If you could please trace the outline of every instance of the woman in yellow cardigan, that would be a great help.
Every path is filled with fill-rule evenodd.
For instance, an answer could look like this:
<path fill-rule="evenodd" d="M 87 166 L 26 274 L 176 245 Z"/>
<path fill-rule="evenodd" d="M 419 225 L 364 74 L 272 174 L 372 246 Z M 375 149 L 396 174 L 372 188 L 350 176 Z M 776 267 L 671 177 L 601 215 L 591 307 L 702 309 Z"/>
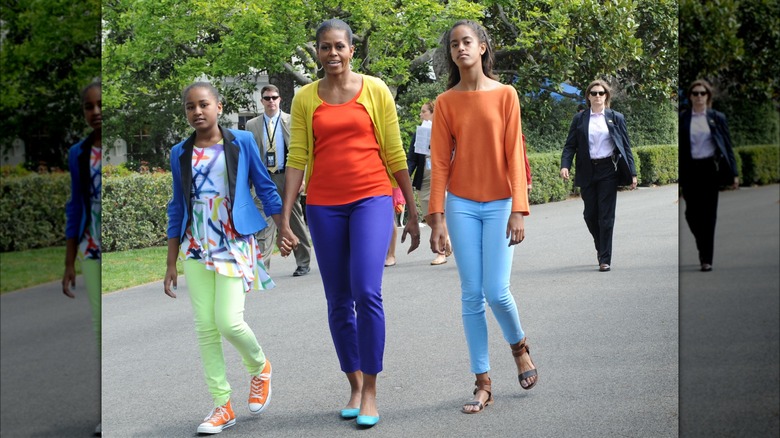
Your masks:
<path fill-rule="evenodd" d="M 399 186 L 410 209 L 409 218 L 402 235 L 402 243 L 408 234 L 412 237 L 410 252 L 419 246 L 420 236 L 416 210 L 393 98 L 388 88 L 380 79 L 351 72 L 350 62 L 354 54 L 351 28 L 341 20 L 334 19 L 321 23 L 316 32 L 317 55 L 325 74 L 323 79 L 303 87 L 293 99 L 291 131 L 279 242 L 283 257 L 288 255 L 289 244 L 297 245 L 297 240 L 289 225 L 291 208 L 305 173 L 307 194 L 307 219 L 327 299 L 330 330 L 342 371 L 346 374 L 351 388 L 350 398 L 340 415 L 344 418 L 357 418 L 358 426 L 371 427 L 379 421 L 376 399 L 376 377 L 382 369 L 385 335 L 385 326 L 381 292 L 384 263 L 389 244 L 393 214 L 392 187 Z"/>

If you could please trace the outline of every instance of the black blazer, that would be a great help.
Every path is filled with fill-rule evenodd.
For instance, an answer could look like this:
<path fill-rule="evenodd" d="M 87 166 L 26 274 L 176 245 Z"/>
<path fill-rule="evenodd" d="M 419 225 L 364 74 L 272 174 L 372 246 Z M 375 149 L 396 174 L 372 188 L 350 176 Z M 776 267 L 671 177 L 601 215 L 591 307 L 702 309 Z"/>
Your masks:
<path fill-rule="evenodd" d="M 709 108 L 706 112 L 706 116 L 713 140 L 716 146 L 716 155 L 715 159 L 723 159 L 727 160 L 727 169 L 731 171 L 731 179 L 738 175 L 737 168 L 728 126 L 726 118 L 724 114 Z M 678 141 L 679 147 L 679 161 L 680 165 L 679 174 L 679 184 L 682 186 L 688 185 L 691 181 L 691 164 L 693 160 L 691 154 L 690 130 L 692 118 L 692 111 L 689 109 L 682 112 L 679 117 Z"/>
<path fill-rule="evenodd" d="M 561 157 L 561 168 L 571 168 L 575 153 L 577 158 L 574 179 L 575 186 L 584 187 L 589 185 L 592 179 L 592 166 L 590 162 L 591 158 L 589 152 L 589 132 L 590 109 L 587 109 L 575 115 L 571 123 L 567 139 Z M 619 156 L 618 169 L 618 185 L 632 185 L 632 178 L 637 176 L 624 116 L 620 113 L 606 107 L 604 114 L 613 144 L 616 149 L 615 154 Z"/>

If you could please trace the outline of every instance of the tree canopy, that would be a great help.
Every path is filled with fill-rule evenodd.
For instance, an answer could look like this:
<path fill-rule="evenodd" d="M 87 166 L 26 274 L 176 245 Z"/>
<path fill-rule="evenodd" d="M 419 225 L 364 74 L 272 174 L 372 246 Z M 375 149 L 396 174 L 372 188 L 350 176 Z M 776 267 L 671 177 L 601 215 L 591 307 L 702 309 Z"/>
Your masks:
<path fill-rule="evenodd" d="M 0 132 L 0 144 L 6 149 L 16 137 L 21 139 L 26 143 L 29 161 L 45 161 L 49 164 L 62 165 L 66 148 L 83 134 L 86 127 L 80 105 L 80 89 L 101 76 L 100 42 L 100 0 L 72 1 L 55 1 L 33 0 L 22 2 L 3 2 L 0 38 L 0 62 L 2 73 L 2 92 L 0 96 L 0 116 L 4 127 Z"/>
<path fill-rule="evenodd" d="M 775 105 L 780 104 L 778 89 L 780 81 L 780 2 L 764 0 L 719 0 L 715 2 L 707 2 L 696 0 L 679 0 L 680 62 L 679 74 L 681 87 L 685 87 L 695 79 L 704 78 L 713 83 L 725 97 L 733 96 L 738 99 L 762 102 L 774 99 Z"/>
<path fill-rule="evenodd" d="M 317 24 L 328 18 L 341 18 L 353 27 L 356 52 L 353 69 L 383 78 L 396 91 L 399 102 L 408 101 L 417 106 L 424 97 L 402 99 L 404 93 L 421 88 L 413 85 L 433 82 L 432 72 L 442 76 L 446 50 L 440 47 L 441 36 L 457 19 L 468 18 L 484 23 L 496 47 L 496 69 L 504 82 L 513 84 L 521 95 L 559 89 L 557 84 L 565 82 L 581 88 L 597 76 L 609 79 L 621 93 L 659 101 L 674 98 L 676 87 L 676 10 L 674 1 L 586 0 L 579 2 L 561 2 L 553 0 L 372 0 L 347 0 L 336 2 L 317 0 L 225 0 L 218 2 L 166 0 L 107 0 L 103 9 L 104 102 L 116 112 L 103 131 L 132 143 L 130 147 L 164 154 L 173 142 L 187 133 L 179 96 L 180 90 L 195 79 L 206 78 L 215 83 L 225 96 L 226 113 L 242 108 L 257 109 L 257 103 L 250 100 L 256 77 L 264 72 L 280 87 L 284 99 L 283 108 L 291 102 L 294 87 L 317 79 L 317 65 L 313 41 Z"/>

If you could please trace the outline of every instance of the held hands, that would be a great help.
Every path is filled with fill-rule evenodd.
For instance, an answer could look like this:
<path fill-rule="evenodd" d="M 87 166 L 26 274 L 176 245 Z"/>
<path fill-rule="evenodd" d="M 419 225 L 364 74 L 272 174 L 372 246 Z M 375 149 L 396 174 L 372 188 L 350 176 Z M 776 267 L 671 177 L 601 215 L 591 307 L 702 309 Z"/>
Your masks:
<path fill-rule="evenodd" d="M 506 237 L 510 239 L 509 246 L 515 245 L 520 243 L 524 240 L 525 236 L 524 227 L 524 217 L 522 213 L 516 212 L 511 212 L 507 225 Z"/>
<path fill-rule="evenodd" d="M 62 281 L 62 293 L 71 298 L 76 298 L 70 288 L 75 288 L 76 285 L 75 280 L 76 275 L 75 272 L 75 267 L 72 265 L 66 266 Z"/>
<path fill-rule="evenodd" d="M 277 245 L 280 251 L 280 254 L 284 257 L 289 256 L 292 251 L 298 247 L 299 241 L 288 225 L 279 228 L 279 232 L 277 235 Z"/>
<path fill-rule="evenodd" d="M 172 266 L 168 265 L 166 272 L 164 280 L 164 290 L 165 294 L 172 298 L 178 298 L 174 291 L 177 289 L 177 283 L 178 273 L 175 264 Z M 173 286 L 171 289 L 171 285 Z"/>

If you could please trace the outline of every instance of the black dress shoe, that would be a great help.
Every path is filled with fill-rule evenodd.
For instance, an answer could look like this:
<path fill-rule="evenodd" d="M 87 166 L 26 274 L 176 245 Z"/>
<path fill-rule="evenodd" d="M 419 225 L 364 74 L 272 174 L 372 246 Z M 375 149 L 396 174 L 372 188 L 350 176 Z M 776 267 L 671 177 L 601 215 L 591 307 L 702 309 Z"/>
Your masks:
<path fill-rule="evenodd" d="M 701 263 L 701 271 L 703 272 L 707 272 L 712 271 L 712 265 L 707 263 L 703 263 L 702 265 Z"/>
<path fill-rule="evenodd" d="M 601 263 L 603 264 L 600 264 L 599 269 L 600 272 L 609 272 L 611 269 L 610 265 L 605 263 Z"/>
<path fill-rule="evenodd" d="M 294 276 L 296 277 L 305 275 L 310 272 L 310 267 L 308 266 L 298 266 L 293 275 Z"/>

